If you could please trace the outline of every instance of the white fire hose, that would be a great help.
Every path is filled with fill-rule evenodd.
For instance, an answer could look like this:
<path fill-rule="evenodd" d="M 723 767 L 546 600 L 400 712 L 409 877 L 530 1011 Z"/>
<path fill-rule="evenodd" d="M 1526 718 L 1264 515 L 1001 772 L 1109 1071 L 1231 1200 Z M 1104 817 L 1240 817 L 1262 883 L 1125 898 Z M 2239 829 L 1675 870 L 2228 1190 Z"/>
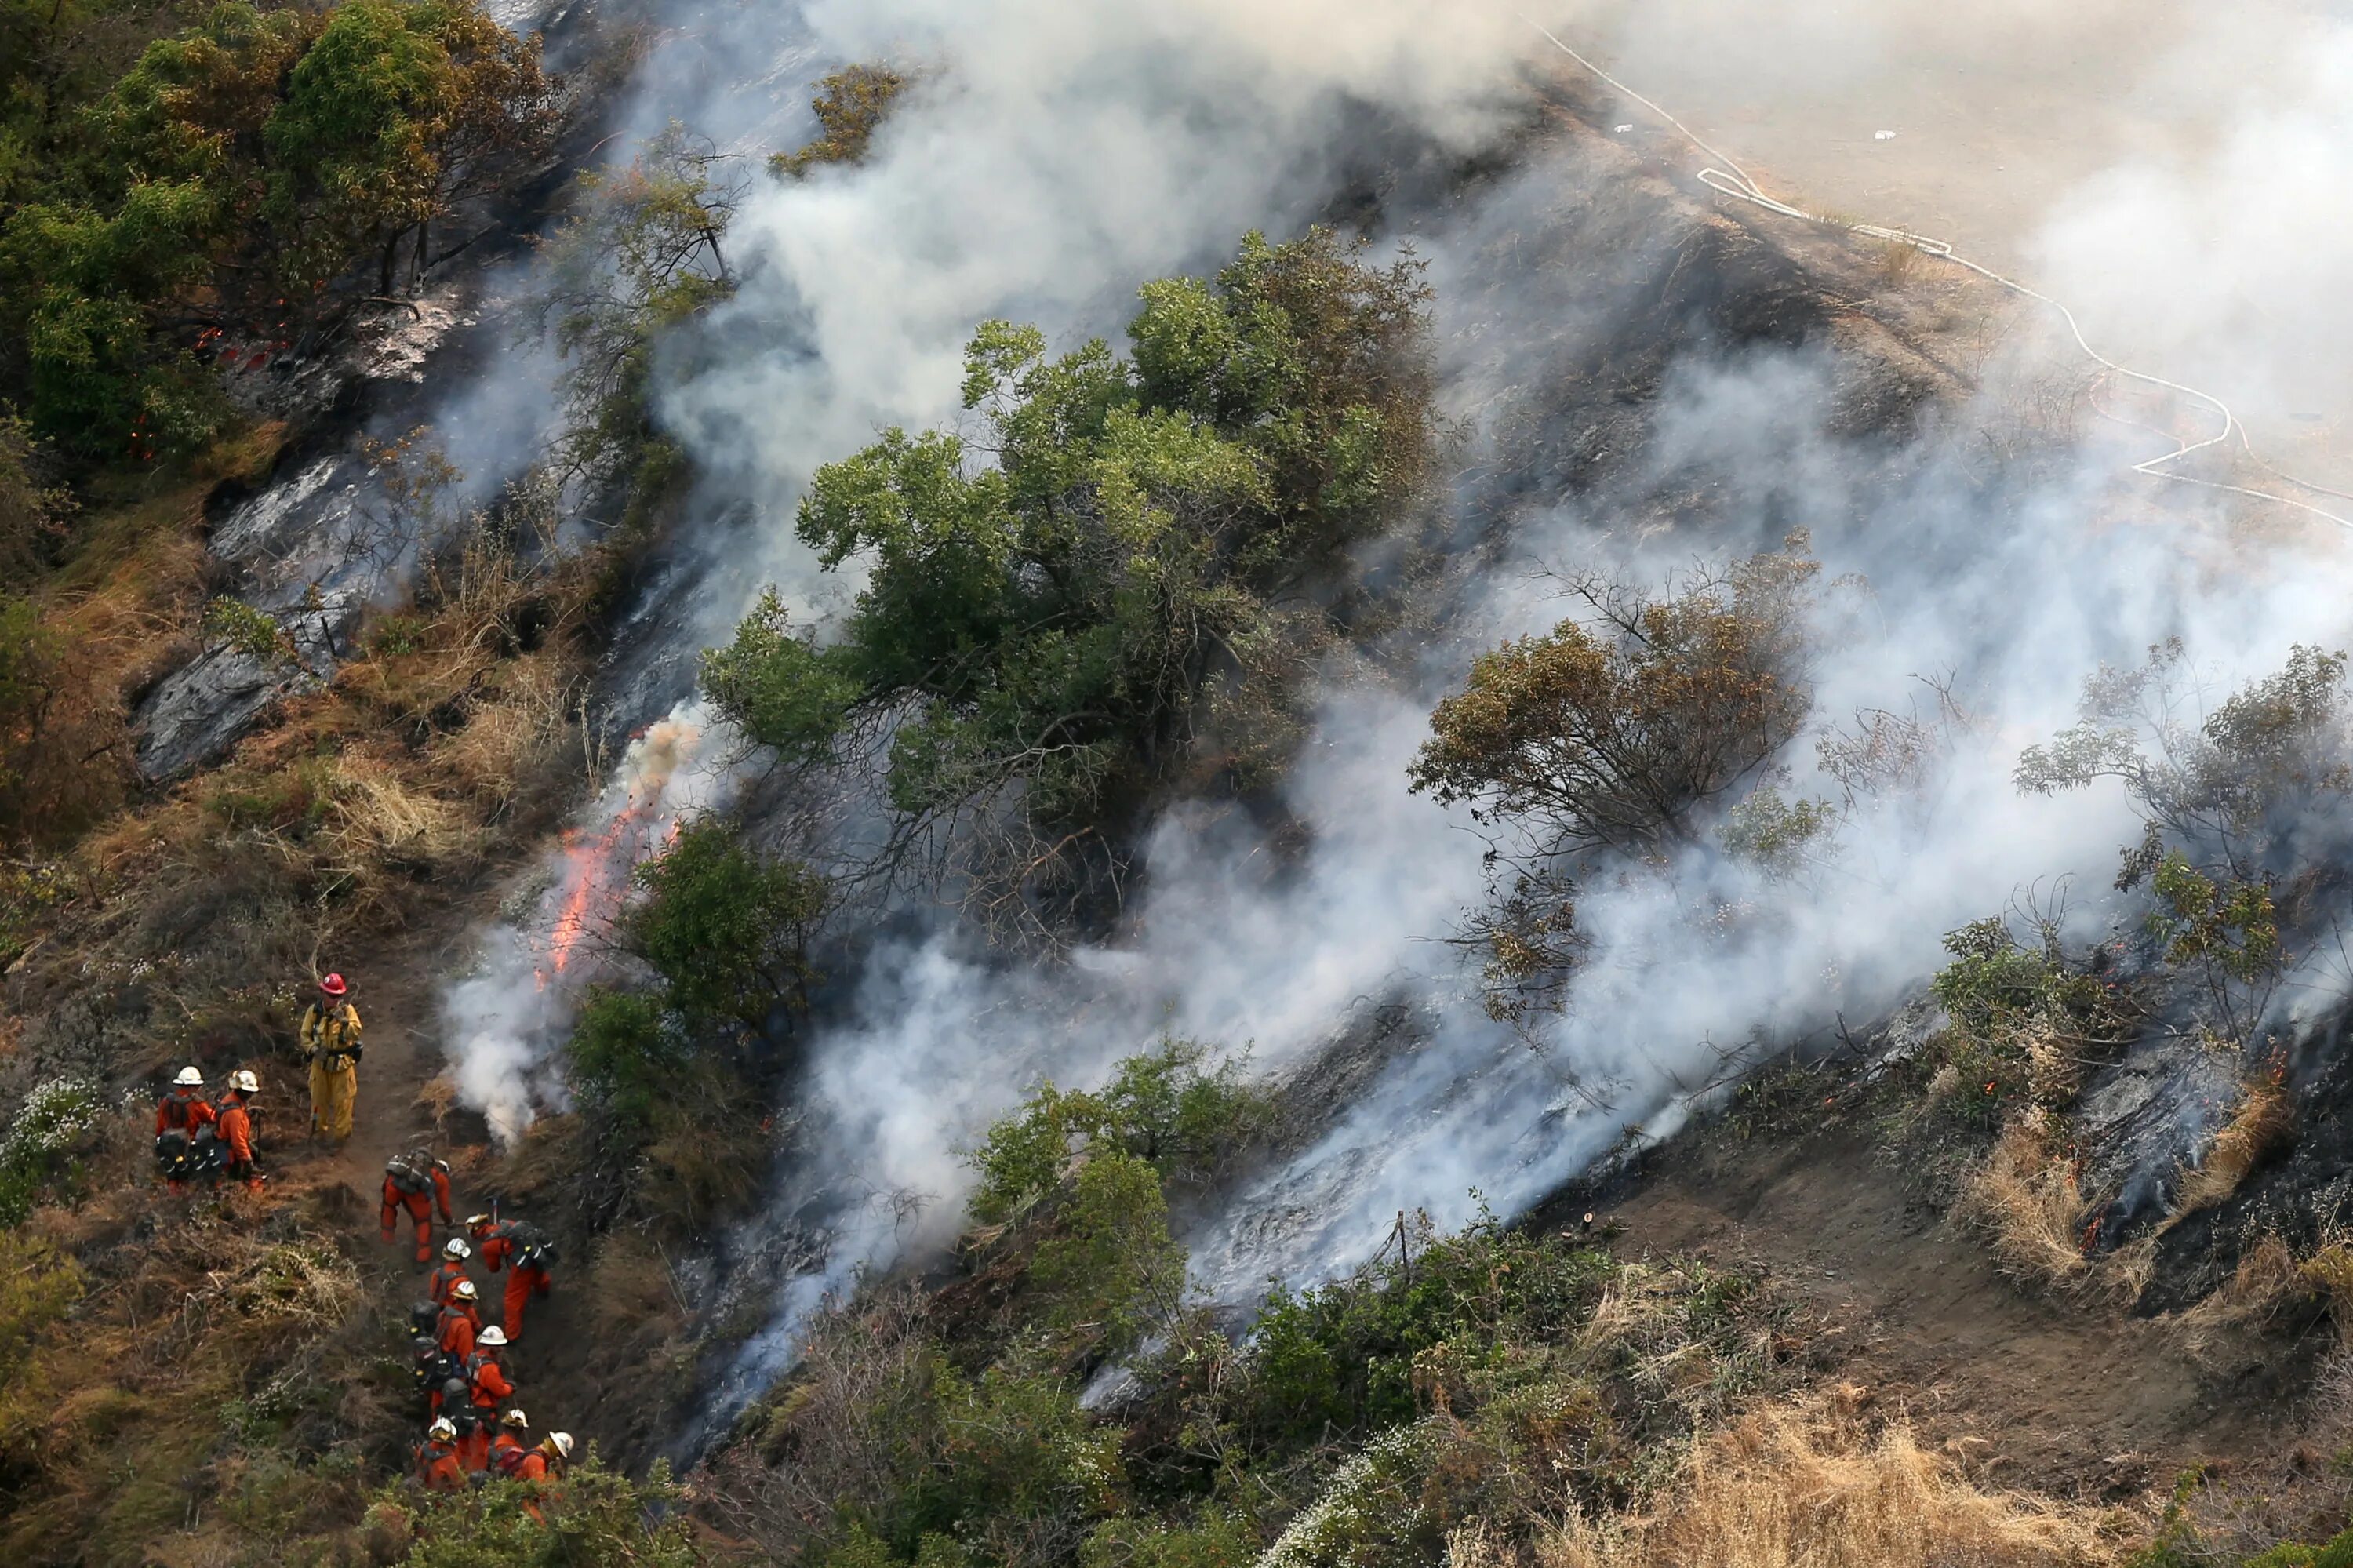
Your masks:
<path fill-rule="evenodd" d="M 1701 168 L 1696 179 L 1718 193 L 1798 221 L 1907 247 L 1969 270 L 2014 293 L 2049 307 L 2063 320 L 2084 355 L 2116 375 L 2181 395 L 2211 408 L 2221 419 L 2221 430 L 2194 443 L 2171 435 L 2175 449 L 2131 467 L 2131 471 L 2152 479 L 2245 496 L 2301 511 L 2352 529 L 2353 520 L 2306 501 L 2250 487 L 2173 471 L 2174 466 L 2193 454 L 2235 440 L 2250 461 L 2293 487 L 2317 494 L 2353 501 L 2353 495 L 2300 480 L 2273 468 L 2254 453 L 2244 429 L 2225 402 L 2205 391 L 2124 366 L 2097 352 L 2088 342 L 2073 313 L 2058 301 L 1958 253 L 1949 241 L 1904 229 L 1848 220 L 1806 210 L 1770 196 L 1734 158 L 1708 143 L 1656 102 L 1628 86 L 1525 14 L 1520 17 L 1592 76 L 1649 111 L 1717 164 Z"/>

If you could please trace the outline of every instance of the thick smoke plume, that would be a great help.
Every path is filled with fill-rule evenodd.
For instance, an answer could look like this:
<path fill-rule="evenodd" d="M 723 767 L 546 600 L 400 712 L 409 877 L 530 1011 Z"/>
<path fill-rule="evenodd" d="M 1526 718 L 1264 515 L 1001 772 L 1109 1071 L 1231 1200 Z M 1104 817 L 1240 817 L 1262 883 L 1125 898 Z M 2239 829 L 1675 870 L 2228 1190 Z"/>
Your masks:
<path fill-rule="evenodd" d="M 1924 432 L 1899 463 L 1831 417 L 1832 367 L 1814 354 L 1696 355 L 1670 376 L 1647 456 L 1609 491 L 1523 521 L 1501 563 L 1465 588 L 1410 681 L 1332 686 L 1285 795 L 1312 843 L 1303 864 L 1279 871 L 1242 825 L 1200 804 L 1172 809 L 1150 839 L 1141 909 L 1117 946 L 1050 970 L 984 962 L 946 930 L 879 948 L 855 981 L 847 1018 L 808 1040 L 802 1139 L 775 1210 L 817 1235 L 824 1261 L 786 1286 L 776 1322 L 748 1347 L 727 1399 L 746 1398 L 791 1355 L 796 1324 L 829 1292 L 946 1234 L 965 1180 L 958 1152 L 1041 1075 L 1083 1083 L 1165 1032 L 1199 1036 L 1278 1074 L 1345 1050 L 1375 1054 L 1351 1102 L 1192 1237 L 1201 1287 L 1246 1301 L 1271 1273 L 1303 1282 L 1352 1266 L 1398 1210 L 1520 1212 L 1635 1128 L 1660 1134 L 1747 1047 L 1789 1044 L 1882 1016 L 1934 969 L 1947 929 L 2073 880 L 2075 930 L 2097 934 L 2114 916 L 2098 895 L 2137 826 L 2118 797 L 2021 800 L 2010 779 L 2020 747 L 2069 724 L 2084 675 L 2179 634 L 2220 692 L 2277 665 L 2291 641 L 2343 642 L 2342 539 L 2281 518 L 2250 539 L 2201 497 L 2119 477 L 2166 440 L 2085 415 L 2071 455 L 2026 485 L 1987 471 L 1984 440 L 2038 387 L 2067 407 L 2084 367 L 1995 348 L 1980 397 Z M 745 92 L 770 101 L 824 64 L 888 56 L 925 72 L 861 166 L 765 192 L 736 228 L 746 288 L 690 352 L 665 406 L 720 490 L 762 509 L 761 525 L 714 543 L 702 618 L 670 630 L 684 641 L 715 641 L 768 579 L 818 618 L 842 585 L 819 578 L 786 526 L 800 483 L 883 426 L 952 414 L 958 345 L 983 317 L 1036 319 L 1061 339 L 1116 330 L 1136 282 L 1212 261 L 1243 228 L 1291 228 L 1312 215 L 1345 164 L 1337 145 L 1373 107 L 1447 149 L 1476 147 L 1503 123 L 1534 38 L 1507 11 L 1389 4 L 926 4 L 815 5 L 760 44 Z M 1549 627 L 1564 611 L 1536 568 L 1608 567 L 1657 582 L 1694 556 L 1767 548 L 1793 524 L 1809 527 L 1825 575 L 1868 582 L 1826 594 L 1814 673 L 1819 725 L 1920 701 L 1934 678 L 1962 705 L 1925 783 L 1856 804 L 1833 854 L 1795 879 L 1771 880 L 1709 847 L 1588 882 L 1579 911 L 1595 949 L 1561 1016 L 1525 1037 L 1487 1020 L 1446 938 L 1484 894 L 1481 838 L 1404 784 L 1430 706 L 1494 640 Z M 2326 51 L 2265 111 L 2185 164 L 2142 157 L 2058 207 L 2036 248 L 2055 283 L 2105 298 L 2092 322 L 2253 408 L 2344 407 L 2337 374 L 2298 369 L 2292 350 L 2348 330 L 2333 264 L 2343 240 L 2327 203 L 2277 201 L 2267 170 L 2298 168 L 2343 127 Z M 1565 327 L 1550 294 L 1515 281 L 1508 244 L 1572 171 L 1539 161 L 1417 242 L 1433 260 L 1454 406 L 1483 418 L 1525 390 L 1498 378 L 1503 346 L 1536 333 L 1608 334 L 1606 298 Z M 516 935 L 451 1001 L 462 1089 L 510 1130 L 527 1118 L 561 1009 L 527 982 L 543 949 Z M 649 825 L 702 798 L 646 784 L 639 758 L 584 837 L 649 797 Z M 1647 499 L 1668 482 L 1718 499 L 1704 532 L 1667 526 Z M 1788 795 L 1836 794 L 1801 743 L 1787 759 Z M 537 928 L 548 931 L 577 879 L 551 889 Z M 683 734 L 670 779 L 702 778 Z M 2209 219 L 2199 243 L 2173 243 L 2192 212 Z M 616 842 L 608 868 L 658 841 Z"/>

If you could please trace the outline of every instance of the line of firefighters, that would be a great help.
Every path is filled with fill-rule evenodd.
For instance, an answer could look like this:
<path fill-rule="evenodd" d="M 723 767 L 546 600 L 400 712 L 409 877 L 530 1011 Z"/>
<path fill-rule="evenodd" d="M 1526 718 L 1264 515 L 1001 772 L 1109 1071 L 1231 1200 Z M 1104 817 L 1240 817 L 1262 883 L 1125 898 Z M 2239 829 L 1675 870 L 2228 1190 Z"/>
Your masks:
<path fill-rule="evenodd" d="M 427 1298 L 412 1311 L 414 1365 L 430 1420 L 425 1439 L 416 1449 L 416 1478 L 427 1490 L 455 1492 L 492 1475 L 543 1483 L 562 1475 L 575 1445 L 569 1434 L 554 1431 L 536 1446 L 527 1442 L 527 1416 L 512 1402 L 517 1391 L 503 1361 L 510 1348 L 521 1340 L 528 1302 L 551 1290 L 554 1247 L 537 1227 L 492 1213 L 474 1213 L 465 1221 L 465 1234 L 449 1236 L 427 1283 Z M 384 1243 L 394 1244 L 404 1212 L 411 1222 L 416 1262 L 432 1262 L 434 1218 L 454 1227 L 448 1165 L 418 1150 L 388 1161 L 382 1191 L 380 1230 Z M 478 1248 L 483 1268 L 505 1275 L 501 1323 L 482 1322 L 480 1288 L 468 1271 Z M 538 1518 L 536 1500 L 524 1505 Z"/>
<path fill-rule="evenodd" d="M 557 1430 L 533 1445 L 501 1357 L 521 1340 L 527 1304 L 552 1289 L 553 1244 L 537 1227 L 491 1213 L 469 1216 L 463 1235 L 449 1236 L 412 1318 L 414 1365 L 430 1424 L 415 1453 L 417 1479 L 427 1491 L 458 1492 L 492 1475 L 544 1484 L 562 1476 L 575 1446 L 571 1435 Z M 206 1100 L 203 1075 L 191 1065 L 182 1069 L 158 1104 L 155 1124 L 157 1164 L 172 1191 L 233 1181 L 259 1192 L 264 1181 L 255 1160 L 252 1104 L 261 1088 L 251 1069 L 237 1070 L 217 1102 Z M 338 1148 L 353 1131 L 360 1024 L 343 976 L 331 974 L 321 983 L 321 1001 L 306 1011 L 298 1033 L 309 1070 L 312 1138 Z M 388 1160 L 382 1190 L 380 1229 L 383 1243 L 395 1244 L 402 1213 L 411 1219 L 416 1262 L 433 1262 L 433 1220 L 455 1227 L 448 1164 L 416 1150 Z M 483 1324 L 478 1287 L 467 1271 L 478 1244 L 483 1267 L 505 1275 L 501 1323 Z M 541 1517 L 536 1498 L 524 1503 L 534 1518 Z"/>

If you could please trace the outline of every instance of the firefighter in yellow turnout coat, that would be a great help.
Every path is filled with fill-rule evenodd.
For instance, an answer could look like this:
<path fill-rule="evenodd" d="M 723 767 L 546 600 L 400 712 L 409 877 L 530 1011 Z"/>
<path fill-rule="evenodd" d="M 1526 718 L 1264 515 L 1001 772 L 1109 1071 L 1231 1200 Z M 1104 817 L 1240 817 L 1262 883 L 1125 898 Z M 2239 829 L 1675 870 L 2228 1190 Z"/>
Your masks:
<path fill-rule="evenodd" d="M 348 1000 L 348 987 L 342 975 L 331 973 L 320 983 L 320 999 L 306 1010 L 300 1025 L 300 1041 L 309 1067 L 312 1135 L 340 1146 L 353 1133 L 356 1089 L 357 1065 L 361 1054 L 361 1022 Z"/>

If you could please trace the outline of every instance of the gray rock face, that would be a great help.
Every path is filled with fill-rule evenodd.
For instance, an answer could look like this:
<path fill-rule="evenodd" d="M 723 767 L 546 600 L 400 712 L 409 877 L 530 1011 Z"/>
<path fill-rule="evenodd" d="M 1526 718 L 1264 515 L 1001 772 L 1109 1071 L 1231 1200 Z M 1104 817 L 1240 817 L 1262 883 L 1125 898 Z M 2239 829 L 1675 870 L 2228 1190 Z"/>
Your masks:
<path fill-rule="evenodd" d="M 241 648 L 216 644 L 162 681 L 140 710 L 136 763 L 141 774 L 151 781 L 166 781 L 223 758 L 239 738 L 287 696 L 316 689 L 323 683 L 309 670 L 282 660 L 259 657 Z"/>
<path fill-rule="evenodd" d="M 470 308 L 472 287 L 449 285 L 353 333 L 332 360 L 273 371 L 270 384 L 244 387 L 245 400 L 259 413 L 296 418 L 324 408 L 360 383 L 373 417 L 350 429 L 334 448 L 292 465 L 267 488 L 245 501 L 214 528 L 209 551 L 230 574 L 236 600 L 271 618 L 282 635 L 283 652 L 269 654 L 217 639 L 157 684 L 134 715 L 135 764 L 149 782 L 164 782 L 219 760 L 283 699 L 322 688 L 350 651 L 351 638 L 367 606 L 396 587 L 416 557 L 416 524 L 387 500 L 363 445 L 377 429 L 403 430 L 422 423 L 428 408 L 427 371 L 438 359 L 474 346 L 466 341 L 483 323 Z"/>

